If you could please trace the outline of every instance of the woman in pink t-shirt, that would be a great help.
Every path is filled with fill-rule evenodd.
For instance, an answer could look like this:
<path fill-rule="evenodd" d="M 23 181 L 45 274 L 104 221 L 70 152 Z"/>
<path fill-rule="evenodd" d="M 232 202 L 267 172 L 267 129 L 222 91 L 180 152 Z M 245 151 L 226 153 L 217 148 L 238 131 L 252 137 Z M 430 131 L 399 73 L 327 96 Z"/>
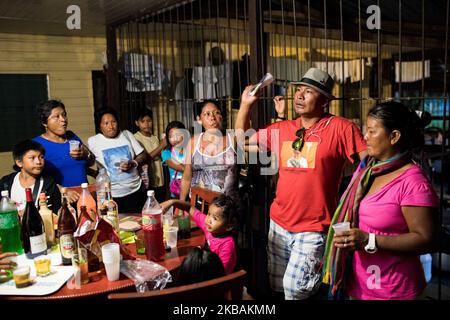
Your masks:
<path fill-rule="evenodd" d="M 350 221 L 353 228 L 336 236 L 330 227 L 329 237 L 334 246 L 327 247 L 324 275 L 324 282 L 331 284 L 333 293 L 344 286 L 348 296 L 355 299 L 394 299 L 407 300 L 417 298 L 426 286 L 423 269 L 420 262 L 419 255 L 433 250 L 436 239 L 438 197 L 418 164 L 414 163 L 411 154 L 423 145 L 424 140 L 422 132 L 424 125 L 415 112 L 398 102 L 388 102 L 376 106 L 369 111 L 365 137 L 369 156 L 362 161 L 342 199 L 333 219 L 333 223 L 345 221 Z M 351 268 L 345 269 L 349 258 L 351 258 Z"/>

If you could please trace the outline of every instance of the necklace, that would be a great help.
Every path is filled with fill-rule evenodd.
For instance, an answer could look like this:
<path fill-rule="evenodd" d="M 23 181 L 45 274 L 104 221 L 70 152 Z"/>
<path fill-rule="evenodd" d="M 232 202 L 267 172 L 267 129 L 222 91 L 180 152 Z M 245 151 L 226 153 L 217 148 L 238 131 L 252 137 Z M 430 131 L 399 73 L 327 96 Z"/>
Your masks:
<path fill-rule="evenodd" d="M 332 116 L 325 120 L 325 118 L 320 119 L 320 120 L 307 129 L 305 127 L 305 135 L 304 139 L 306 142 L 306 139 L 312 136 L 314 136 L 319 140 L 318 143 L 322 142 L 321 141 L 320 133 L 328 126 L 331 121 L 335 116 Z"/>

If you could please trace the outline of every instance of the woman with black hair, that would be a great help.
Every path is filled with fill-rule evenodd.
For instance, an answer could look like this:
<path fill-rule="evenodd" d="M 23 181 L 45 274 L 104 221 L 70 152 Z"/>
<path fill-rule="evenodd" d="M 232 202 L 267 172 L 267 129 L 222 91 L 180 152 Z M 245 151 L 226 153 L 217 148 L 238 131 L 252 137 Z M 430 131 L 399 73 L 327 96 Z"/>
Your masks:
<path fill-rule="evenodd" d="M 336 295 L 342 288 L 349 297 L 356 299 L 393 299 L 406 300 L 418 298 L 426 286 L 424 274 L 419 256 L 434 249 L 437 232 L 437 217 L 438 197 L 420 166 L 413 161 L 413 152 L 420 150 L 424 143 L 423 130 L 424 124 L 414 111 L 399 102 L 386 102 L 376 106 L 369 111 L 367 121 L 367 131 L 364 138 L 367 143 L 368 156 L 362 160 L 341 200 L 332 220 L 332 225 L 341 222 L 350 222 L 350 230 L 336 234 L 331 227 L 328 233 L 323 273 L 325 283 L 330 284 L 331 294 Z"/>
<path fill-rule="evenodd" d="M 46 149 L 45 158 L 45 167 L 43 173 L 44 175 L 53 177 L 59 187 L 65 187 L 78 186 L 87 181 L 86 174 L 86 167 L 92 165 L 95 159 L 89 150 L 75 133 L 67 130 L 68 122 L 68 118 L 65 106 L 60 100 L 49 100 L 39 104 L 37 108 L 41 125 L 46 131 L 39 136 L 33 138 L 33 140 L 41 144 Z M 70 202 L 76 202 L 80 196 L 76 191 L 68 190 L 68 197 Z M 69 140 L 76 140 L 80 142 L 80 148 L 70 151 Z"/>
<path fill-rule="evenodd" d="M 218 105 L 210 100 L 203 103 L 196 121 L 198 121 L 205 131 L 192 137 L 188 145 L 186 157 L 186 163 L 181 185 L 181 190 L 180 199 L 185 200 L 189 193 L 191 186 L 196 186 L 204 188 L 229 195 L 237 192 L 238 184 L 237 157 L 234 144 L 234 140 L 230 135 L 225 133 L 222 125 L 223 117 L 222 113 Z"/>
<path fill-rule="evenodd" d="M 146 153 L 144 149 L 135 138 L 133 134 L 127 130 L 119 130 L 118 117 L 116 111 L 110 108 L 98 110 L 95 118 L 97 128 L 101 131 L 97 135 L 93 136 L 88 139 L 88 145 L 90 149 L 94 153 L 99 164 L 106 169 L 111 180 L 111 191 L 113 198 L 118 203 L 119 212 L 124 213 L 136 213 L 141 211 L 146 198 L 142 185 L 142 181 L 138 172 L 137 168 L 146 162 Z"/>

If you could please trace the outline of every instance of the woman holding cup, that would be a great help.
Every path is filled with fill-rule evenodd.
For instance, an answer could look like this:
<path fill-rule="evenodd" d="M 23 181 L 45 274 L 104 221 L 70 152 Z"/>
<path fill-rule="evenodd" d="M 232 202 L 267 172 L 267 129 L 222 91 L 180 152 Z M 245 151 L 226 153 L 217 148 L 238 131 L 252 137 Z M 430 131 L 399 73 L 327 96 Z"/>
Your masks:
<path fill-rule="evenodd" d="M 86 176 L 86 167 L 92 165 L 95 160 L 92 154 L 77 135 L 71 131 L 67 131 L 68 122 L 68 118 L 65 106 L 61 101 L 55 100 L 49 100 L 39 104 L 37 108 L 41 125 L 46 132 L 32 139 L 38 142 L 46 149 L 45 158 L 45 165 L 43 175 L 52 176 L 59 188 L 64 187 L 78 186 L 87 181 Z M 79 198 L 79 194 L 75 191 L 69 189 L 68 196 L 70 203 L 76 202 Z"/>
<path fill-rule="evenodd" d="M 433 250 L 436 246 L 438 197 L 420 166 L 413 161 L 412 154 L 423 146 L 424 140 L 422 129 L 426 124 L 412 110 L 400 103 L 390 101 L 377 105 L 368 112 L 366 139 L 368 156 L 361 162 L 341 200 L 332 220 L 332 224 L 347 222 L 351 225 L 347 231 L 330 228 L 328 233 L 323 272 L 324 282 L 330 285 L 332 296 L 342 288 L 348 296 L 354 299 L 408 300 L 418 298 L 426 286 L 424 274 L 419 255 Z"/>
<path fill-rule="evenodd" d="M 115 110 L 110 108 L 106 108 L 98 111 L 96 115 L 96 126 L 101 131 L 97 135 L 93 136 L 88 139 L 88 145 L 97 158 L 98 163 L 106 169 L 111 180 L 111 192 L 114 200 L 118 206 L 119 212 L 124 213 L 134 213 L 141 212 L 143 206 L 146 199 L 141 178 L 137 169 L 138 167 L 146 163 L 146 153 L 144 149 L 136 139 L 132 133 L 127 130 L 119 130 L 118 116 Z"/>

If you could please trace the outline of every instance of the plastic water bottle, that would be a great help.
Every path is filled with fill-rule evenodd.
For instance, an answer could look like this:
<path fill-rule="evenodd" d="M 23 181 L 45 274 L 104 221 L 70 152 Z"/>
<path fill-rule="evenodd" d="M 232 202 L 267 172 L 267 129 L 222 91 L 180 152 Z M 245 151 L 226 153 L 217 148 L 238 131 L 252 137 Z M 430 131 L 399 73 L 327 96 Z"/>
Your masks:
<path fill-rule="evenodd" d="M 111 191 L 111 181 L 107 173 L 105 168 L 100 168 L 99 173 L 96 178 L 96 187 L 97 207 L 97 212 L 101 213 L 101 210 L 106 198 L 105 184 L 108 184 Z"/>
<path fill-rule="evenodd" d="M 158 261 L 162 259 L 165 254 L 165 250 L 163 242 L 162 208 L 157 201 L 154 195 L 154 191 L 150 189 L 147 193 L 148 198 L 143 208 L 142 213 L 142 227 L 144 231 L 145 239 L 145 243 L 146 255 L 149 260 Z"/>
<path fill-rule="evenodd" d="M 429 283 L 432 277 L 432 258 L 431 254 L 420 255 L 420 260 L 422 264 L 424 271 L 426 282 Z"/>
<path fill-rule="evenodd" d="M 15 252 L 19 254 L 25 253 L 22 246 L 21 235 L 21 227 L 18 214 L 17 208 L 14 202 L 9 198 L 9 194 L 7 190 L 1 192 L 2 198 L 0 204 L 0 236 L 2 244 L 2 252 Z"/>

